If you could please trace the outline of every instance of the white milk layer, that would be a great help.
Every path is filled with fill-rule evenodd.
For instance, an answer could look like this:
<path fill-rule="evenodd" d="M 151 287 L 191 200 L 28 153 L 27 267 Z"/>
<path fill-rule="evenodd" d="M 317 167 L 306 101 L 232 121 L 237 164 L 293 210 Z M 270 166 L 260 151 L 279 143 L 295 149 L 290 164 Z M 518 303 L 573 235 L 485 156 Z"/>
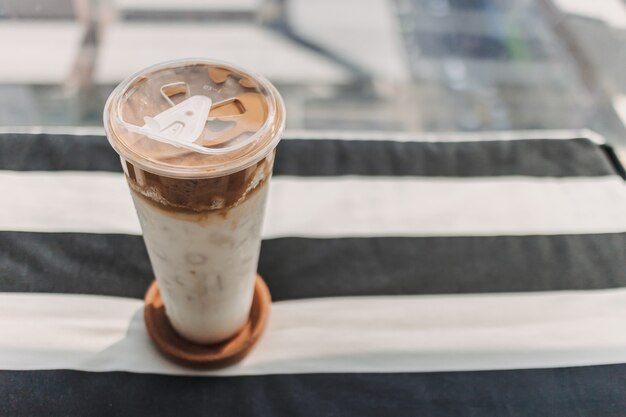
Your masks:
<path fill-rule="evenodd" d="M 173 326 L 180 335 L 193 342 L 206 344 L 220 342 L 236 334 L 247 321 L 252 302 L 261 240 L 261 232 L 265 203 L 269 180 L 240 204 L 224 213 L 203 213 L 198 216 L 202 221 L 185 220 L 185 216 L 169 213 L 152 205 L 131 191 L 141 225 L 147 249 L 165 305 L 167 314 Z"/>

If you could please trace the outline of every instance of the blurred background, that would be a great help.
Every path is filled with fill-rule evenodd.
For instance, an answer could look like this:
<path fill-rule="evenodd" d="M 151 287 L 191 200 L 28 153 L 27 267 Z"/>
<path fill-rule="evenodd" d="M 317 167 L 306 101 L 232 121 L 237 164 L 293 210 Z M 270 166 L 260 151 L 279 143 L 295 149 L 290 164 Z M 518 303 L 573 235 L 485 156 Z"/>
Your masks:
<path fill-rule="evenodd" d="M 0 0 L 0 130 L 32 126 L 101 127 L 103 102 L 120 80 L 141 68 L 160 61 L 185 57 L 205 57 L 229 61 L 267 76 L 280 89 L 288 109 L 288 130 L 395 132 L 475 131 L 592 128 L 618 146 L 626 146 L 626 0 L 187 0 Z"/>

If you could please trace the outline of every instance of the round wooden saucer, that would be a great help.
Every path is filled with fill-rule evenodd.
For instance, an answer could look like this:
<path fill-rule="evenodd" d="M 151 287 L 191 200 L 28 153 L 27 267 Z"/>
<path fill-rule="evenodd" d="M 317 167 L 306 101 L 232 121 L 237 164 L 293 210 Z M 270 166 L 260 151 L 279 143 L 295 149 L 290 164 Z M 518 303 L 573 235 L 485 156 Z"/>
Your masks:
<path fill-rule="evenodd" d="M 167 317 L 157 282 L 153 282 L 147 292 L 145 297 L 144 320 L 148 333 L 159 350 L 170 359 L 187 366 L 207 368 L 219 368 L 234 364 L 243 359 L 251 350 L 259 339 L 267 324 L 271 302 L 271 296 L 268 288 L 261 276 L 257 275 L 252 306 L 249 319 L 240 332 L 227 341 L 211 345 L 202 345 L 191 342 L 183 338 L 175 331 Z"/>

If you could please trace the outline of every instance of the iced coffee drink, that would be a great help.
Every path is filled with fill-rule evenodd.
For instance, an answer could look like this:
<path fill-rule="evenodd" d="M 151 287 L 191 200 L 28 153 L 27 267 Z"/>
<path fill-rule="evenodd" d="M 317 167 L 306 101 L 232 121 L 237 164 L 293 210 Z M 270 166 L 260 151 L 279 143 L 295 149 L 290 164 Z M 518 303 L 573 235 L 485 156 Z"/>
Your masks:
<path fill-rule="evenodd" d="M 127 79 L 111 94 L 105 109 L 105 126 L 108 139 L 120 156 L 142 229 L 145 243 L 170 323 L 181 336 L 196 343 L 207 344 L 220 342 L 236 334 L 247 321 L 251 306 L 261 241 L 261 229 L 276 145 L 280 139 L 284 123 L 283 104 L 275 88 L 263 78 L 227 64 L 200 60 L 188 60 L 166 63 L 151 67 Z"/>

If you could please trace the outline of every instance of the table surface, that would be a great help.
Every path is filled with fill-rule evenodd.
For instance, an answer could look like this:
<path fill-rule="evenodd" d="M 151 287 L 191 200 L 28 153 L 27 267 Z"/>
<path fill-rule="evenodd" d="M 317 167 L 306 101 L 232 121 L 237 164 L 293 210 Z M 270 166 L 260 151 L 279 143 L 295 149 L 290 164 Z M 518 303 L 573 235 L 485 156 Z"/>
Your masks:
<path fill-rule="evenodd" d="M 164 359 L 151 344 L 142 321 L 142 296 L 153 276 L 118 159 L 103 136 L 80 134 L 0 134 L 0 283 L 0 414 L 10 416 L 55 415 L 164 415 L 347 415 L 514 416 L 569 415 L 617 416 L 626 408 L 626 192 L 623 169 L 601 137 L 588 131 L 545 131 L 521 136 L 517 133 L 398 136 L 287 137 L 279 145 L 265 223 L 259 269 L 270 287 L 274 300 L 268 330 L 252 354 L 237 366 L 213 372 L 185 369 Z"/>

